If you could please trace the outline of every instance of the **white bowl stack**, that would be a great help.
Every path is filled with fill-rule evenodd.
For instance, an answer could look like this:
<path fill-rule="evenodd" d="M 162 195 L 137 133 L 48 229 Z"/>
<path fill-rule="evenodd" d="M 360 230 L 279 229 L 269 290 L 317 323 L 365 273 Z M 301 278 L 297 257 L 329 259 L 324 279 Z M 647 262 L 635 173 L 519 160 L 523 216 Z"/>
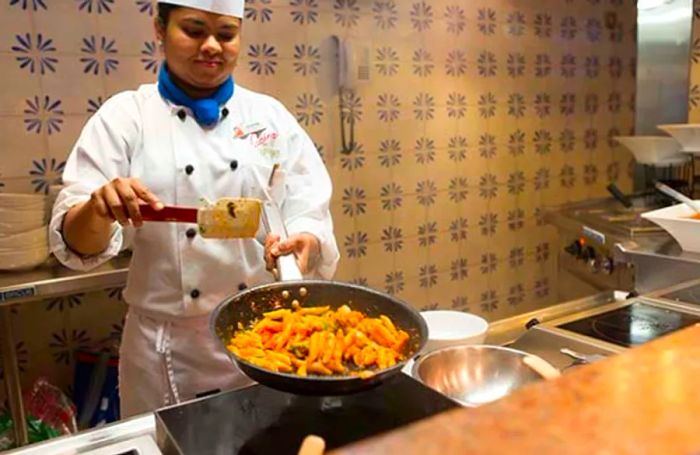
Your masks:
<path fill-rule="evenodd" d="M 670 234 L 679 244 L 682 250 L 696 253 L 700 253 L 700 220 L 692 217 L 695 213 L 692 208 L 682 203 L 671 206 L 644 213 L 641 216 L 655 223 L 660 226 Z M 700 203 L 700 200 L 695 201 Z"/>
<path fill-rule="evenodd" d="M 20 270 L 33 268 L 45 262 L 49 256 L 48 237 L 48 204 L 46 196 L 38 194 L 22 194 L 0 193 L 0 270 Z"/>
<path fill-rule="evenodd" d="M 628 149 L 634 156 L 637 163 L 647 165 L 658 167 L 662 167 L 683 164 L 690 160 L 690 156 L 681 151 L 681 145 L 677 140 L 672 137 L 660 136 L 617 136 L 614 139 Z"/>
<path fill-rule="evenodd" d="M 665 124 L 663 125 L 658 125 L 657 127 L 671 136 L 680 144 L 682 152 L 693 154 L 700 154 L 700 124 Z"/>

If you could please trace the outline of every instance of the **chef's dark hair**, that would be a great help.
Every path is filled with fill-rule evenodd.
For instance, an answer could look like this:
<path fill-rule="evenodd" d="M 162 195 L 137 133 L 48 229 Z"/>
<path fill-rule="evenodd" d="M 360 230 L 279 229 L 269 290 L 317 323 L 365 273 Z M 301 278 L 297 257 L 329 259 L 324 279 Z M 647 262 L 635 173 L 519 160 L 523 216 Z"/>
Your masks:
<path fill-rule="evenodd" d="M 162 27 L 166 27 L 167 26 L 171 11 L 181 7 L 178 5 L 174 5 L 166 3 L 159 2 L 157 5 L 157 14 L 158 20 Z"/>

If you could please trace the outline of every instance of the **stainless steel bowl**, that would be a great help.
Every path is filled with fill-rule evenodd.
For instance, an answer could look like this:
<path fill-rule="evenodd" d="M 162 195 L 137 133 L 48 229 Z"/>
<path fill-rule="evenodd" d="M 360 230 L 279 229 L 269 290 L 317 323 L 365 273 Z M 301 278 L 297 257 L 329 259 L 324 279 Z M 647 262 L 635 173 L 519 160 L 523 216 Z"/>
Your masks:
<path fill-rule="evenodd" d="M 418 358 L 413 366 L 412 375 L 426 385 L 468 407 L 475 407 L 501 398 L 526 384 L 542 380 L 541 376 L 525 364 L 522 359 L 528 355 L 524 352 L 499 346 L 483 345 L 459 345 L 436 350 Z"/>

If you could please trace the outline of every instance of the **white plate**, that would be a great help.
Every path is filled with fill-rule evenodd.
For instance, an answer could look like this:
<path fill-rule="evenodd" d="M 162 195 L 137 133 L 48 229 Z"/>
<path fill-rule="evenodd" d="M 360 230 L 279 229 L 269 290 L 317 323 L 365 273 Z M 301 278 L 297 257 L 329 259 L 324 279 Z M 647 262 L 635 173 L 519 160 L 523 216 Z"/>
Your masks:
<path fill-rule="evenodd" d="M 671 235 L 679 244 L 684 251 L 695 252 L 700 252 L 700 221 L 690 218 L 695 212 L 685 204 L 678 204 L 672 206 L 644 213 L 641 216 L 659 225 Z"/>

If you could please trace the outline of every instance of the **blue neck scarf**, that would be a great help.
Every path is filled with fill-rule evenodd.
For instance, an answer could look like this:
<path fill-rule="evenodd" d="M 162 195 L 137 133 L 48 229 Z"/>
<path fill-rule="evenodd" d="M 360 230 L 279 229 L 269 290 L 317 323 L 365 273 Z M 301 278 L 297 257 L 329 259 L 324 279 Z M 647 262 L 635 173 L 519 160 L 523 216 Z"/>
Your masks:
<path fill-rule="evenodd" d="M 210 98 L 197 99 L 193 99 L 189 96 L 181 89 L 175 85 L 168 72 L 164 62 L 161 66 L 158 77 L 158 89 L 160 93 L 164 98 L 177 105 L 189 108 L 192 112 L 196 121 L 202 126 L 209 127 L 213 125 L 219 120 L 220 114 L 220 106 L 224 105 L 232 96 L 234 91 L 233 76 L 229 76 L 226 81 L 222 84 Z"/>

